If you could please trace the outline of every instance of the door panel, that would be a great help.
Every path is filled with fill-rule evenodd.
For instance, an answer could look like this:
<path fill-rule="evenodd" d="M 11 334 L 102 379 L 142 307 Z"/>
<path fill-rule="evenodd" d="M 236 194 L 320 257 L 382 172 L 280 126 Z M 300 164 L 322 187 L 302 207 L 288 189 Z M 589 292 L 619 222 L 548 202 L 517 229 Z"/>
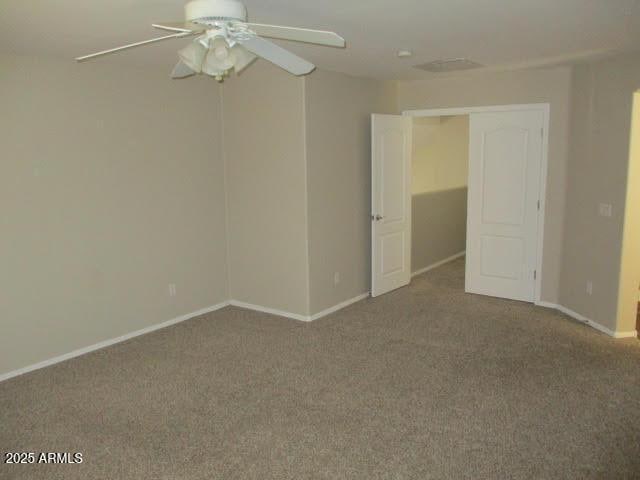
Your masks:
<path fill-rule="evenodd" d="M 521 276 L 520 261 L 524 253 L 524 246 L 521 239 L 510 237 L 503 237 L 484 235 L 482 238 L 482 245 L 481 249 L 482 257 L 482 263 L 481 274 L 486 277 L 492 277 L 516 280 Z"/>
<path fill-rule="evenodd" d="M 541 176 L 544 116 L 541 110 L 525 110 L 472 114 L 470 118 L 470 148 L 466 286 L 467 292 L 533 302 L 535 291 L 535 279 L 534 274 L 537 262 L 538 206 Z"/>
<path fill-rule="evenodd" d="M 402 130 L 387 129 L 379 133 L 382 135 L 379 139 L 382 151 L 380 159 L 381 161 L 380 171 L 381 189 L 379 193 L 379 200 L 382 207 L 379 213 L 384 216 L 383 223 L 389 224 L 395 222 L 400 222 L 404 221 L 406 213 L 405 208 L 405 179 L 406 175 L 404 162 L 398 162 L 402 157 L 404 150 L 405 133 Z"/>
<path fill-rule="evenodd" d="M 410 253 L 411 203 L 410 187 L 411 183 L 411 135 L 412 123 L 410 117 L 387 115 L 372 115 L 372 295 L 377 296 L 408 284 L 411 278 L 410 265 L 411 257 Z"/>
<path fill-rule="evenodd" d="M 382 262 L 382 275 L 385 277 L 402 272 L 404 265 L 404 249 L 405 239 L 404 232 L 395 232 L 393 233 L 381 235 L 380 240 L 381 251 L 380 255 Z"/>
<path fill-rule="evenodd" d="M 483 207 L 482 211 L 484 223 L 501 223 L 511 225 L 522 225 L 524 221 L 524 207 L 526 191 L 525 185 L 526 175 L 528 134 L 526 130 L 511 128 L 489 132 L 484 135 L 482 184 L 483 198 Z M 504 202 L 505 198 L 512 199 L 508 202 Z"/>

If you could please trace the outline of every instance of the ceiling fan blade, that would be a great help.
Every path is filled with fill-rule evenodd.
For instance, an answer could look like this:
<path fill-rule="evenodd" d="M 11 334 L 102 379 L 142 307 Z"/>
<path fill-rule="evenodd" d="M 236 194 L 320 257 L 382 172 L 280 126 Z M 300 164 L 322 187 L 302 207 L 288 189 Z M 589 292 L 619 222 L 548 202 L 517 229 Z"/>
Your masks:
<path fill-rule="evenodd" d="M 271 42 L 258 37 L 254 37 L 246 41 L 240 43 L 250 52 L 274 64 L 295 75 L 305 75 L 312 72 L 316 67 L 311 63 L 303 59 Z"/>
<path fill-rule="evenodd" d="M 236 62 L 234 68 L 236 74 L 240 74 L 257 59 L 257 56 L 250 52 L 244 47 L 241 45 L 236 45 L 232 48 L 232 52 L 236 59 Z"/>
<path fill-rule="evenodd" d="M 186 78 L 192 76 L 197 73 L 189 67 L 181 60 L 176 64 L 171 74 L 171 78 L 175 79 L 179 79 Z"/>
<path fill-rule="evenodd" d="M 188 32 L 181 32 L 140 42 L 138 42 L 115 48 L 76 58 L 76 61 L 82 62 L 101 56 L 121 51 L 140 46 L 142 46 L 162 41 L 175 38 L 180 38 L 193 35 L 195 33 L 190 31 Z"/>
<path fill-rule="evenodd" d="M 248 23 L 247 26 L 258 35 L 269 38 L 280 39 L 342 48 L 346 46 L 345 40 L 334 32 L 316 30 L 292 27 Z"/>
<path fill-rule="evenodd" d="M 203 25 L 190 22 L 161 22 L 152 24 L 153 27 L 159 29 L 168 31 L 179 32 L 192 32 L 197 33 L 206 31 L 208 27 L 207 25 Z"/>

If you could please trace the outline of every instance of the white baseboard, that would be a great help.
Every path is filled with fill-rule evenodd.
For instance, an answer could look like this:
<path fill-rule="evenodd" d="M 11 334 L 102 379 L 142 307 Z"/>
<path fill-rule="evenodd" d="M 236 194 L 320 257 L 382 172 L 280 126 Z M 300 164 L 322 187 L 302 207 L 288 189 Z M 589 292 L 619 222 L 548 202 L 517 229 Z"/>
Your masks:
<path fill-rule="evenodd" d="M 0 382 L 71 359 L 98 350 L 123 342 L 130 339 L 156 331 L 191 319 L 209 313 L 219 310 L 227 306 L 233 306 L 284 317 L 300 321 L 310 322 L 328 315 L 364 299 L 368 297 L 370 293 L 366 293 L 337 305 L 312 316 L 301 315 L 233 300 L 199 310 L 159 324 L 154 325 L 108 340 L 89 346 L 25 367 L 0 375 Z"/>
<path fill-rule="evenodd" d="M 237 307 L 278 316 L 304 322 L 312 322 L 328 315 L 334 313 L 355 303 L 369 297 L 370 293 L 365 293 L 313 315 L 303 315 L 284 311 L 267 307 L 256 305 L 234 300 L 230 300 L 229 305 Z"/>
<path fill-rule="evenodd" d="M 462 251 L 452 256 L 431 265 L 412 273 L 412 277 L 418 276 L 452 261 L 453 261 L 465 255 L 467 251 Z"/>
<path fill-rule="evenodd" d="M 229 301 L 229 305 L 250 310 L 269 314 L 283 317 L 300 321 L 308 322 L 311 321 L 309 316 L 302 315 L 262 306 L 247 303 L 235 300 Z"/>
<path fill-rule="evenodd" d="M 158 324 L 83 348 L 19 369 L 0 375 L 0 382 L 74 358 L 146 334 L 219 310 L 229 305 L 306 322 L 314 321 L 336 312 L 369 297 L 370 293 L 365 293 L 315 314 L 310 316 L 301 315 L 233 300 L 225 302 L 190 313 L 165 322 Z M 535 304 L 538 306 L 555 309 L 599 331 L 617 339 L 637 337 L 637 331 L 622 332 L 614 331 L 564 306 L 542 301 Z M 418 272 L 414 276 L 447 263 L 466 254 L 462 251 L 461 253 Z"/>
<path fill-rule="evenodd" d="M 199 310 L 162 323 L 150 326 L 143 329 L 132 332 L 119 337 L 108 340 L 86 347 L 19 369 L 4 374 L 0 374 L 0 382 L 7 380 L 14 377 L 50 366 L 91 352 L 105 348 L 112 345 L 174 325 L 221 309 L 229 305 L 228 301 L 217 305 Z"/>
<path fill-rule="evenodd" d="M 637 331 L 621 332 L 612 330 L 588 318 L 581 314 L 561 305 L 543 301 L 536 303 L 536 305 L 557 310 L 591 327 L 616 339 L 629 338 L 637 338 Z"/>
<path fill-rule="evenodd" d="M 367 292 L 351 299 L 329 308 L 311 316 L 309 321 L 314 321 L 329 315 L 367 298 L 371 295 Z"/>

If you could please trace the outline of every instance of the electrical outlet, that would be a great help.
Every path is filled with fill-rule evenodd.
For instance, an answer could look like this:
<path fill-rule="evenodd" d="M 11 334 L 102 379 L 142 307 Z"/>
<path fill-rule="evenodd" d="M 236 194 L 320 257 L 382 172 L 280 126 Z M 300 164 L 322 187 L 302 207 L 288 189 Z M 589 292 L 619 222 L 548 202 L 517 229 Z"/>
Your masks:
<path fill-rule="evenodd" d="M 336 286 L 340 283 L 341 279 L 340 274 L 339 272 L 335 272 L 334 275 L 334 286 Z"/>
<path fill-rule="evenodd" d="M 170 284 L 168 287 L 170 297 L 175 297 L 177 294 L 177 288 L 175 284 Z"/>
<path fill-rule="evenodd" d="M 587 281 L 586 287 L 586 291 L 588 295 L 592 295 L 593 293 L 593 282 L 591 281 Z"/>
<path fill-rule="evenodd" d="M 599 206 L 599 215 L 605 217 L 611 217 L 612 215 L 612 204 L 600 203 Z"/>

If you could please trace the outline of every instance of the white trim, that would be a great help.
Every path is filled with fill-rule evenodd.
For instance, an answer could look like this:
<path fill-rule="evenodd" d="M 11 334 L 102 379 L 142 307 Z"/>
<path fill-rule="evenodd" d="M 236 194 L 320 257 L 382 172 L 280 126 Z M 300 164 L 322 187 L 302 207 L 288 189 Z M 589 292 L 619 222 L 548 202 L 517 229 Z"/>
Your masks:
<path fill-rule="evenodd" d="M 466 253 L 466 251 L 462 251 L 452 256 L 440 261 L 419 270 L 412 273 L 412 278 L 421 275 L 425 273 L 457 259 L 464 256 Z"/>
<path fill-rule="evenodd" d="M 311 316 L 306 316 L 250 304 L 233 300 L 202 309 L 159 324 L 155 325 L 86 347 L 19 369 L 0 375 L 0 382 L 74 358 L 162 329 L 221 309 L 227 306 L 232 306 L 306 322 L 314 321 L 336 312 L 369 297 L 371 293 L 365 293 L 343 302 Z M 637 331 L 623 332 L 615 332 L 563 306 L 549 302 L 539 301 L 535 305 L 557 310 L 610 336 L 617 339 L 637 337 Z M 465 252 L 461 253 L 412 274 L 413 277 L 420 274 L 463 256 Z"/>
<path fill-rule="evenodd" d="M 367 292 L 351 299 L 329 308 L 311 316 L 309 321 L 314 321 L 329 315 L 345 308 L 353 304 L 363 300 L 370 297 L 370 293 Z"/>
<path fill-rule="evenodd" d="M 534 110 L 543 112 L 543 138 L 540 181 L 538 197 L 540 202 L 540 208 L 538 216 L 536 268 L 537 274 L 534 283 L 534 296 L 533 303 L 539 303 L 541 299 L 541 290 L 543 274 L 544 235 L 546 215 L 546 195 L 548 168 L 550 121 L 550 103 L 539 103 L 535 104 L 521 104 L 468 107 L 409 110 L 403 111 L 401 115 L 413 117 L 431 117 L 461 115 L 469 115 L 479 113 Z"/>
<path fill-rule="evenodd" d="M 550 103 L 541 103 L 537 104 L 523 104 L 501 105 L 482 106 L 472 107 L 437 108 L 432 109 L 404 110 L 401 115 L 415 117 L 431 117 L 468 115 L 476 113 L 502 112 L 509 111 L 536 110 L 544 110 L 550 107 Z"/>
<path fill-rule="evenodd" d="M 546 200 L 547 192 L 548 170 L 549 139 L 550 129 L 550 104 L 545 104 L 542 106 L 543 116 L 543 133 L 542 156 L 538 199 L 540 203 L 538 214 L 537 262 L 536 266 L 537 272 L 535 282 L 534 303 L 542 300 L 542 293 L 543 264 L 544 246 L 544 237 L 546 218 Z"/>
<path fill-rule="evenodd" d="M 306 322 L 310 322 L 311 318 L 308 316 L 293 313 L 275 309 L 252 304 L 234 300 L 229 301 L 229 305 L 237 307 L 259 312 L 283 317 L 295 320 Z"/>
<path fill-rule="evenodd" d="M 104 348 L 162 329 L 221 309 L 229 305 L 227 301 L 217 305 L 199 310 L 176 318 L 171 320 L 129 333 L 119 337 L 108 340 L 61 355 L 35 364 L 0 375 L 0 382 L 7 380 L 11 378 L 37 370 Z"/>
<path fill-rule="evenodd" d="M 232 306 L 306 322 L 310 322 L 321 318 L 369 297 L 369 292 L 358 296 L 311 316 L 301 315 L 233 300 L 202 309 L 159 324 L 154 325 L 108 340 L 86 347 L 25 367 L 0 375 L 0 382 L 4 381 L 17 376 L 54 365 L 61 362 L 135 338 L 206 314 L 214 312 L 228 306 Z"/>
<path fill-rule="evenodd" d="M 367 292 L 322 311 L 313 315 L 303 315 L 257 305 L 234 300 L 229 301 L 229 305 L 254 311 L 278 316 L 304 322 L 312 322 L 319 319 L 336 312 L 369 297 L 371 293 Z"/>
<path fill-rule="evenodd" d="M 365 293 L 311 316 L 301 315 L 233 300 L 225 302 L 190 313 L 162 323 L 154 325 L 108 340 L 86 347 L 25 367 L 0 375 L 0 382 L 24 374 L 60 363 L 67 360 L 126 341 L 130 339 L 150 333 L 221 309 L 228 306 L 232 306 L 274 315 L 305 322 L 310 322 L 319 319 L 369 297 L 370 293 Z"/>
<path fill-rule="evenodd" d="M 568 308 L 561 305 L 543 301 L 536 302 L 537 306 L 554 309 L 559 311 L 574 319 L 591 327 L 603 333 L 616 339 L 629 338 L 637 338 L 637 331 L 621 332 L 612 330 Z"/>

